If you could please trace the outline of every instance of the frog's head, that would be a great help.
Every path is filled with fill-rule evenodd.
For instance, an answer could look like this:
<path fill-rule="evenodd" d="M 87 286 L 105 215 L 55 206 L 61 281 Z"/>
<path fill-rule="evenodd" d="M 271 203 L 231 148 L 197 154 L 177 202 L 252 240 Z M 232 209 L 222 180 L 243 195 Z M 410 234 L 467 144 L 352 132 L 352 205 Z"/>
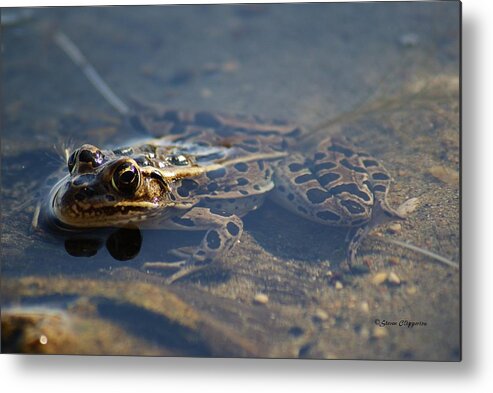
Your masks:
<path fill-rule="evenodd" d="M 125 227 L 150 219 L 167 206 L 173 205 L 173 196 L 169 191 L 169 186 L 159 171 L 150 165 L 139 165 L 135 160 L 128 156 L 117 156 L 111 151 L 102 151 L 94 146 L 85 144 L 71 154 L 67 162 L 69 174 L 55 185 L 50 194 L 50 201 L 53 214 L 61 223 L 70 227 L 85 228 L 108 227 Z"/>

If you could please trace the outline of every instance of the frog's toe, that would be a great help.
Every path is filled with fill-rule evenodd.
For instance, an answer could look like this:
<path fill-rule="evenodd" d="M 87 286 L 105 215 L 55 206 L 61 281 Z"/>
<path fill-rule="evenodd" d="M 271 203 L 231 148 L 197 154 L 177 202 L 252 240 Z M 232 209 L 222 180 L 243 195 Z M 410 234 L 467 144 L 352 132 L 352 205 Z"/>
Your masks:
<path fill-rule="evenodd" d="M 169 249 L 169 254 L 185 260 L 191 259 L 189 258 L 195 253 L 196 249 L 196 247 L 180 247 L 182 248 L 178 248 L 170 250 Z"/>
<path fill-rule="evenodd" d="M 406 218 L 418 208 L 419 204 L 419 198 L 410 198 L 401 204 L 397 209 L 398 214 L 405 218 Z"/>
<path fill-rule="evenodd" d="M 180 260 L 182 261 L 170 262 L 147 262 L 142 265 L 142 269 L 145 270 L 154 269 L 158 270 L 179 269 L 186 265 L 187 261 L 185 260 Z"/>
<path fill-rule="evenodd" d="M 186 265 L 179 270 L 168 277 L 165 280 L 167 284 L 172 284 L 177 282 L 204 268 L 204 266 L 190 265 Z"/>
<path fill-rule="evenodd" d="M 357 262 L 357 252 L 360 245 L 368 233 L 370 228 L 369 226 L 362 226 L 364 227 L 351 228 L 346 237 L 347 250 L 346 254 L 346 258 L 348 266 L 351 272 L 353 272 L 353 266 L 355 266 Z"/>

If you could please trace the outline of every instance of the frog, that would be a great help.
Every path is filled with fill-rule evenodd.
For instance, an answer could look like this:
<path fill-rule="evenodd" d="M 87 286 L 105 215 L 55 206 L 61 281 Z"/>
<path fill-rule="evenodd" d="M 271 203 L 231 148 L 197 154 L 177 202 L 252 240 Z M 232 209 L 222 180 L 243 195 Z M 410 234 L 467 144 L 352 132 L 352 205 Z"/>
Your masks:
<path fill-rule="evenodd" d="M 166 281 L 171 284 L 219 260 L 224 260 L 239 241 L 243 232 L 243 217 L 261 206 L 267 198 L 300 217 L 326 226 L 347 228 L 346 245 L 346 260 L 350 270 L 355 265 L 359 246 L 372 228 L 394 220 L 403 220 L 407 217 L 402 209 L 391 207 L 388 198 L 391 176 L 379 160 L 359 149 L 343 135 L 329 135 L 311 149 L 299 148 L 307 130 L 298 124 L 282 120 L 269 120 L 255 116 L 233 115 L 203 111 L 186 111 L 165 108 L 145 111 L 129 116 L 128 122 L 134 129 L 152 136 L 115 149 L 103 149 L 90 144 L 84 144 L 68 153 L 65 172 L 47 194 L 44 206 L 45 216 L 59 228 L 75 231 L 97 228 L 134 228 L 205 232 L 200 244 L 190 249 L 175 249 L 170 252 L 179 257 L 178 261 L 147 262 L 142 268 L 175 269 Z"/>

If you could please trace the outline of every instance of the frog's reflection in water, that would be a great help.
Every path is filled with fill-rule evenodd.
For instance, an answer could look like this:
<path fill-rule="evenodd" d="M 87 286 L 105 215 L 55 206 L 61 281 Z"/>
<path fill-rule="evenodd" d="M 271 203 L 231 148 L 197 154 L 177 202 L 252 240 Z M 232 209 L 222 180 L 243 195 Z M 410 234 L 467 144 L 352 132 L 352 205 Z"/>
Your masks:
<path fill-rule="evenodd" d="M 117 260 L 124 261 L 130 260 L 136 257 L 140 251 L 142 243 L 142 236 L 140 230 L 136 228 L 121 228 L 110 234 L 106 240 L 106 247 L 111 256 Z M 100 235 L 98 236 L 84 235 L 78 235 L 65 239 L 65 248 L 68 254 L 77 257 L 91 257 L 97 254 L 98 250 L 103 247 L 104 238 Z"/>

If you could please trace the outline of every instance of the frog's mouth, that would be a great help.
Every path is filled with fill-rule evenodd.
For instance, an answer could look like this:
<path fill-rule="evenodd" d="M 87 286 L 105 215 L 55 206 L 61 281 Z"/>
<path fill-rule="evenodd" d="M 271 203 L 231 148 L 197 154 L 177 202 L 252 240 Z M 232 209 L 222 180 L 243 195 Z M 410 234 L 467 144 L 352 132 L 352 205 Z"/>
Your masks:
<path fill-rule="evenodd" d="M 137 200 L 133 201 L 124 200 L 118 201 L 111 195 L 104 195 L 92 197 L 90 200 L 80 201 L 75 198 L 76 193 L 69 189 L 66 189 L 62 186 L 53 191 L 50 200 L 51 213 L 54 219 L 60 223 L 64 227 L 81 229 L 109 227 L 129 227 L 138 225 L 144 222 L 151 222 L 158 214 L 162 215 L 162 205 L 158 202 Z"/>

